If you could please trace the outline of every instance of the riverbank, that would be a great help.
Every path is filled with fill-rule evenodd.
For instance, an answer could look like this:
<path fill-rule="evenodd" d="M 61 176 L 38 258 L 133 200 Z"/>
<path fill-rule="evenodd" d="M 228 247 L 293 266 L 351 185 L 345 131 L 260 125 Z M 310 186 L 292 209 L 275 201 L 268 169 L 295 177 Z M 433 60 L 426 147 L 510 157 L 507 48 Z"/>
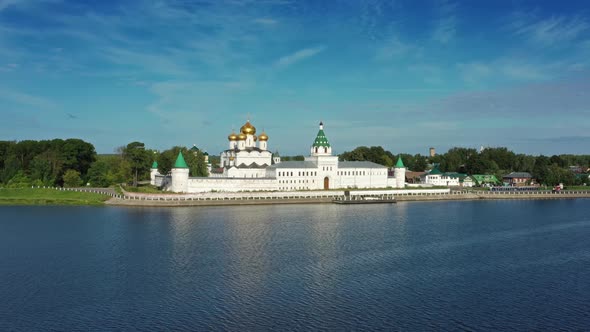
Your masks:
<path fill-rule="evenodd" d="M 2 188 L 0 191 L 0 205 L 79 205 L 100 206 L 104 204 L 111 196 L 104 194 L 94 192 L 67 190 L 58 190 L 51 188 Z"/>
<path fill-rule="evenodd" d="M 31 188 L 13 189 L 1 188 L 0 193 L 0 205 L 81 205 L 100 206 L 104 205 L 115 206 L 163 207 L 203 206 L 273 205 L 278 204 L 331 204 L 336 199 L 343 199 L 347 194 L 343 191 L 281 192 L 218 193 L 209 193 L 196 195 L 184 194 L 153 194 L 124 192 L 123 196 L 111 189 L 89 188 Z M 447 189 L 431 189 L 427 190 L 387 190 L 355 191 L 349 192 L 350 198 L 357 199 L 370 196 L 372 199 L 393 200 L 400 202 L 409 201 L 447 201 L 470 200 L 501 200 L 590 198 L 590 191 L 565 190 L 560 192 L 542 191 L 520 192 L 459 191 L 451 191 Z"/>
<path fill-rule="evenodd" d="M 151 199 L 147 196 L 138 197 L 138 196 L 119 198 L 113 198 L 106 202 L 107 205 L 123 206 L 162 207 L 187 206 L 225 206 L 248 205 L 293 204 L 332 204 L 334 199 L 341 198 L 341 195 L 327 194 L 323 196 L 309 197 L 301 196 L 281 197 L 260 195 L 256 196 L 234 196 L 224 197 L 220 195 L 212 197 L 184 197 L 180 196 L 174 197 Z M 454 201 L 477 200 L 520 200 L 543 199 L 565 199 L 590 198 L 590 191 L 563 191 L 558 193 L 546 192 L 529 192 L 505 193 L 465 191 L 455 192 L 449 192 L 431 193 L 425 193 L 409 194 L 406 192 L 400 195 L 393 193 L 380 196 L 386 198 L 392 198 L 399 202 L 412 201 Z"/>

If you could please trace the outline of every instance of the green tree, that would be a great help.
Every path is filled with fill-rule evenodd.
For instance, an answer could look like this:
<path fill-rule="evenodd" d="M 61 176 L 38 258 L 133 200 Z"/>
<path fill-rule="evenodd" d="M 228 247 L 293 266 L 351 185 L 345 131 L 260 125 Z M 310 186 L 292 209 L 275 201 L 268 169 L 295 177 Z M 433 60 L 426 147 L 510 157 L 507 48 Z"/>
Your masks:
<path fill-rule="evenodd" d="M 43 152 L 43 154 L 37 155 L 32 161 L 30 167 L 31 179 L 35 181 L 38 180 L 39 185 L 44 185 L 48 186 L 53 184 L 55 182 L 55 178 L 52 176 L 53 174 L 51 163 L 46 157 Z"/>
<path fill-rule="evenodd" d="M 29 187 L 32 185 L 31 180 L 23 171 L 19 171 L 7 182 L 7 187 L 12 188 L 20 188 Z"/>
<path fill-rule="evenodd" d="M 80 176 L 80 172 L 76 170 L 70 169 L 65 172 L 65 173 L 63 177 L 64 185 L 64 187 L 72 188 L 73 187 L 78 187 L 81 185 L 82 181 Z"/>
<path fill-rule="evenodd" d="M 179 152 L 182 152 L 184 158 L 186 162 L 189 167 L 189 174 L 192 176 L 208 176 L 207 168 L 206 164 L 204 160 L 204 156 L 201 152 L 194 153 L 186 148 L 182 147 L 176 146 L 172 148 L 164 151 L 159 154 L 158 159 L 158 169 L 161 174 L 168 174 L 171 170 L 175 162 Z"/>
<path fill-rule="evenodd" d="M 145 177 L 146 173 L 149 172 L 152 160 L 150 152 L 146 151 L 144 143 L 138 142 L 132 142 L 125 147 L 123 151 L 124 158 L 130 163 L 133 173 L 133 186 L 137 187 L 138 177 Z"/>
<path fill-rule="evenodd" d="M 110 171 L 108 162 L 104 158 L 100 158 L 94 162 L 88 171 L 88 181 L 92 187 L 107 187 L 112 184 L 113 177 Z"/>

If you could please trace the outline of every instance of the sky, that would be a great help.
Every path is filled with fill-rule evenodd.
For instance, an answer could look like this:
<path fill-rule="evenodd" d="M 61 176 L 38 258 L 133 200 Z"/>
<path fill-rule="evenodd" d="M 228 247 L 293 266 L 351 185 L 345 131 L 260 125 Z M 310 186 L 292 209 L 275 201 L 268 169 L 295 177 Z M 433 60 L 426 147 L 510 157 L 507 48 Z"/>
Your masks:
<path fill-rule="evenodd" d="M 332 0 L 328 1 L 264 0 L 136 0 L 132 1 L 0 0 L 0 140 L 81 138 L 94 144 L 98 153 L 112 153 L 118 147 L 136 140 L 160 151 L 175 146 L 196 146 L 214 155 L 227 148 L 227 136 L 250 119 L 260 134 L 263 129 L 269 136 L 269 149 L 285 155 L 308 154 L 321 121 L 335 153 L 347 152 L 358 146 L 381 146 L 395 153 L 427 154 L 429 146 L 441 153 L 454 146 L 479 148 L 505 146 L 518 153 L 539 154 L 590 154 L 590 9 L 586 1 L 504 1 Z"/>

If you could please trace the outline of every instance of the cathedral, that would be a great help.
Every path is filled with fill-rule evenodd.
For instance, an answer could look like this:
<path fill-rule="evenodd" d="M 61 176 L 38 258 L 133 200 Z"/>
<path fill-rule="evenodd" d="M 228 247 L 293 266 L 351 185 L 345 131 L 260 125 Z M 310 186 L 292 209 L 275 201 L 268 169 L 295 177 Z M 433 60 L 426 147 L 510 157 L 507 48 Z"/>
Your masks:
<path fill-rule="evenodd" d="M 309 156 L 303 161 L 281 161 L 279 155 L 273 155 L 268 148 L 269 137 L 264 131 L 256 136 L 256 129 L 248 120 L 240 129 L 239 133 L 232 132 L 228 137 L 228 149 L 220 153 L 220 168 L 212 170 L 209 177 L 189 177 L 188 167 L 181 152 L 180 152 L 170 175 L 160 175 L 155 168 L 151 171 L 151 183 L 167 191 L 187 193 L 256 191 L 289 191 L 345 189 L 392 188 L 404 188 L 406 169 L 400 157 L 395 166 L 393 177 L 388 177 L 388 170 L 386 166 L 366 161 L 339 161 L 338 156 L 332 155 L 332 148 L 324 131 L 324 124 L 320 122 L 318 132 L 310 148 Z"/>

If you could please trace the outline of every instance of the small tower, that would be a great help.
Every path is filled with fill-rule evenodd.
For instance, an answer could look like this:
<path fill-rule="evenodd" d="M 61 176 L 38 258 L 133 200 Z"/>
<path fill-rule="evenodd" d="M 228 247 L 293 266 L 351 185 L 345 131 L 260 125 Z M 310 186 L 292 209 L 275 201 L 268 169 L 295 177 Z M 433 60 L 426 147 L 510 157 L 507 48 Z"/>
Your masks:
<path fill-rule="evenodd" d="M 267 134 L 263 131 L 258 137 L 259 143 L 259 148 L 264 151 L 265 151 L 268 149 L 267 142 L 269 138 Z"/>
<path fill-rule="evenodd" d="M 188 185 L 189 169 L 187 165 L 181 152 L 179 152 L 178 156 L 174 165 L 171 171 L 172 183 L 171 187 L 171 191 L 176 192 L 188 192 Z"/>
<path fill-rule="evenodd" d="M 237 146 L 238 150 L 243 150 L 246 148 L 246 144 L 247 136 L 246 134 L 241 133 L 236 136 L 238 137 Z"/>
<path fill-rule="evenodd" d="M 402 161 L 401 156 L 399 156 L 396 164 L 394 170 L 394 176 L 396 180 L 396 187 L 399 188 L 404 188 L 405 186 L 405 178 L 406 168 Z"/>
<path fill-rule="evenodd" d="M 156 185 L 155 179 L 156 175 L 160 175 L 158 171 L 158 165 L 157 161 L 154 161 L 151 167 L 150 172 L 150 184 L 154 186 L 155 185 Z"/>
<path fill-rule="evenodd" d="M 429 156 L 432 157 L 430 158 L 435 157 L 436 153 L 435 149 L 434 147 L 430 147 L 429 150 Z"/>
<path fill-rule="evenodd" d="M 323 130 L 323 122 L 320 122 L 319 126 L 319 130 L 314 142 L 311 147 L 311 156 L 316 156 L 331 155 L 332 153 L 331 147 L 325 134 Z"/>
<path fill-rule="evenodd" d="M 281 162 L 281 158 L 279 154 L 278 149 L 273 155 L 273 163 L 275 164 L 279 164 Z"/>
<path fill-rule="evenodd" d="M 229 149 L 232 150 L 236 148 L 237 146 L 238 135 L 232 130 L 232 132 L 229 136 L 228 134 L 229 145 Z"/>

